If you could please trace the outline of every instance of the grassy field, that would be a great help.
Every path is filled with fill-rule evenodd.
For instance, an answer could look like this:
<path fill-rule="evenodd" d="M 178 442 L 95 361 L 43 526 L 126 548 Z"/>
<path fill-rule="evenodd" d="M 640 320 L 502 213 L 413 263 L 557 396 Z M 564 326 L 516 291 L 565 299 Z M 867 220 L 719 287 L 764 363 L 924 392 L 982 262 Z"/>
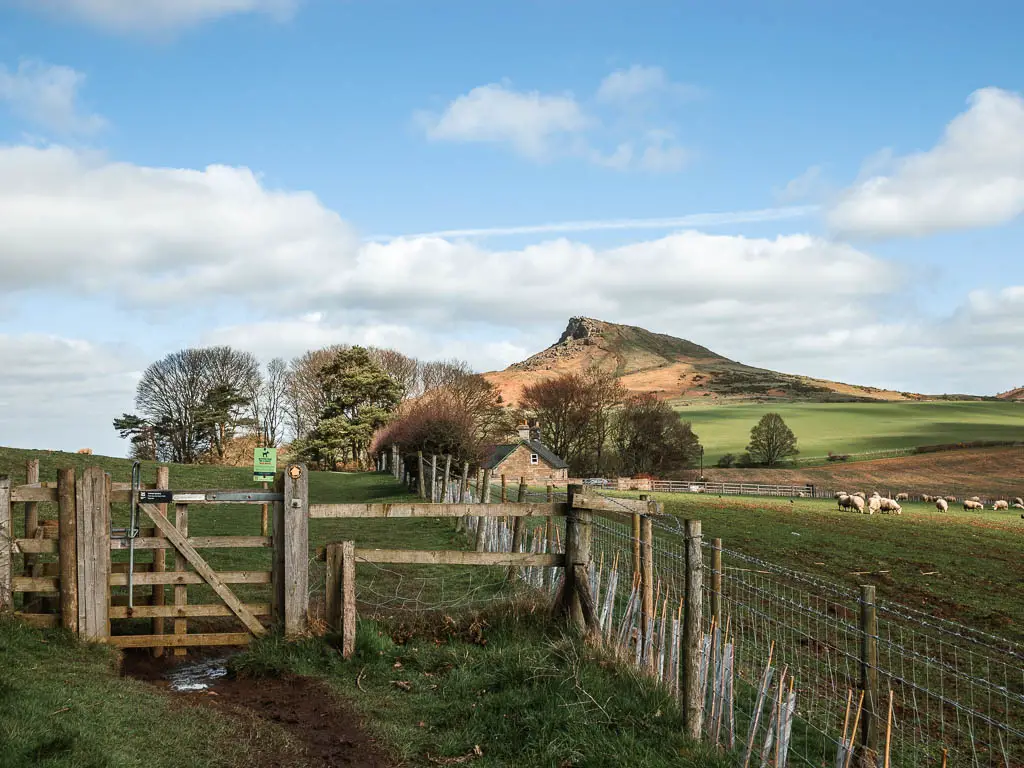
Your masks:
<path fill-rule="evenodd" d="M 907 503 L 901 516 L 863 515 L 837 511 L 834 501 L 719 497 L 685 494 L 657 494 L 667 513 L 681 517 L 702 519 L 705 538 L 722 538 L 724 547 L 794 570 L 853 587 L 863 584 L 875 584 L 881 597 L 1019 641 L 1024 641 L 1024 599 L 1019 588 L 1024 581 L 1024 560 L 1021 556 L 1024 522 L 1016 512 L 965 512 L 958 509 L 942 515 L 930 505 Z"/>
<path fill-rule="evenodd" d="M 705 449 L 705 466 L 713 465 L 724 453 L 742 454 L 749 440 L 750 430 L 765 413 L 778 412 L 797 436 L 801 456 L 824 456 L 829 452 L 850 454 L 972 440 L 1024 440 L 1024 403 L 1008 402 L 964 402 L 924 401 L 920 402 L 839 403 L 798 403 L 680 406 L 679 411 L 681 418 L 691 423 Z"/>

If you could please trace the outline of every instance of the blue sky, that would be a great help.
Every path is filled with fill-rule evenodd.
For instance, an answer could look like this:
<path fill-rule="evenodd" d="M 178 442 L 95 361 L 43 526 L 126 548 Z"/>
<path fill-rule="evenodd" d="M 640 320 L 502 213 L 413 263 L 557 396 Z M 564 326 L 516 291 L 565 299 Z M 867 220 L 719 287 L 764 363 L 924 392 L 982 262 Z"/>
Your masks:
<path fill-rule="evenodd" d="M 113 415 L 130 409 L 133 379 L 147 362 L 185 345 L 225 342 L 284 357 L 333 341 L 390 343 L 419 356 L 462 356 L 483 370 L 502 366 L 553 342 L 570 314 L 585 314 L 683 336 L 741 360 L 783 370 L 903 389 L 992 393 L 1021 383 L 1024 271 L 1020 265 L 1024 193 L 1024 58 L 1018 37 L 1024 18 L 1020 4 L 818 3 L 341 2 L 334 0 L 149 0 L 120 4 L 97 0 L 0 0 L 0 342 L 0 444 L 121 449 L 108 426 Z M 536 224 L 666 219 L 662 225 L 537 231 Z M 464 233 L 366 242 L 368 238 L 453 231 Z M 739 213 L 713 223 L 684 216 Z M 482 232 L 520 227 L 516 234 Z"/>

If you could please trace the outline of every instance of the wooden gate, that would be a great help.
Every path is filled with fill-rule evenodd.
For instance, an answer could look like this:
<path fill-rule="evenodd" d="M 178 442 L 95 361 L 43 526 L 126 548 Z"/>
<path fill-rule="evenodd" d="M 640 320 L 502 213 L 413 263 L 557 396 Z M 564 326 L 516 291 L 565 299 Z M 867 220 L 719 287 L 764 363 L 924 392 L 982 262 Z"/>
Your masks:
<path fill-rule="evenodd" d="M 268 617 L 276 618 L 290 637 L 305 631 L 308 577 L 308 485 L 304 467 L 292 465 L 278 476 L 273 490 L 168 490 L 167 468 L 159 468 L 157 487 L 146 486 L 138 493 L 138 534 L 134 539 L 111 532 L 111 504 L 131 503 L 132 490 L 125 484 L 114 484 L 101 468 L 90 468 L 76 481 L 73 470 L 61 471 L 58 483 L 33 483 L 10 488 L 0 478 L 0 610 L 15 608 L 14 594 L 60 595 L 59 612 L 27 611 L 36 601 L 24 600 L 19 615 L 38 626 L 64 626 L 86 639 L 123 647 L 173 649 L 181 655 L 188 646 L 241 645 L 267 633 Z M 225 505 L 267 505 L 273 508 L 273 535 L 190 536 L 189 515 L 212 514 Z M 271 568 L 217 571 L 203 550 L 232 550 L 243 548 L 271 549 Z M 59 502 L 59 526 L 29 528 L 30 506 L 43 502 Z M 231 631 L 189 631 L 189 619 L 209 620 L 220 616 L 240 624 Z M 245 602 L 232 585 L 270 585 L 270 600 Z M 25 536 L 13 536 L 12 504 L 26 503 Z M 218 602 L 190 603 L 188 587 L 206 585 Z M 57 553 L 59 562 L 30 567 L 30 557 Z M 25 575 L 13 575 L 13 555 L 24 554 Z M 134 549 L 132 574 L 123 552 Z M 119 511 L 114 527 L 127 522 Z M 255 513 L 253 527 L 259 531 L 259 513 Z M 168 567 L 168 552 L 173 553 L 173 567 Z"/>

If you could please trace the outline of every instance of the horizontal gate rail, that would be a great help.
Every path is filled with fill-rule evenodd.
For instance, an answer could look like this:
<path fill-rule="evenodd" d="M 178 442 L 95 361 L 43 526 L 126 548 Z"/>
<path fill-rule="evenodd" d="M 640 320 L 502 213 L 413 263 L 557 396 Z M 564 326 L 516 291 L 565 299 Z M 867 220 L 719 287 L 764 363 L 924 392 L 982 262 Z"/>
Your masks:
<path fill-rule="evenodd" d="M 185 538 L 186 542 L 194 548 L 271 548 L 273 541 L 272 537 L 254 536 L 200 536 Z M 157 537 L 141 537 L 134 540 L 134 550 L 174 549 L 174 545 L 167 538 Z M 111 539 L 110 544 L 111 550 L 129 549 L 127 539 Z"/>
<path fill-rule="evenodd" d="M 183 606 L 164 605 L 162 606 L 144 605 L 135 606 L 129 614 L 128 606 L 111 606 L 109 613 L 110 619 L 141 618 L 180 618 L 203 617 L 226 617 L 234 615 L 228 606 L 221 604 L 192 604 Z M 246 604 L 246 608 L 255 616 L 269 616 L 271 612 L 271 607 L 269 603 Z"/>
<path fill-rule="evenodd" d="M 150 635 L 116 635 L 105 638 L 104 642 L 109 645 L 120 648 L 184 647 L 193 646 L 240 646 L 249 644 L 254 635 L 247 632 L 242 633 L 174 634 Z"/>
<path fill-rule="evenodd" d="M 397 503 L 389 504 L 310 504 L 309 509 L 309 517 L 313 519 L 336 518 L 440 518 L 469 516 L 478 517 L 564 517 L 567 513 L 567 503 L 500 503 L 468 504 Z"/>
<path fill-rule="evenodd" d="M 472 565 L 518 567 L 544 566 L 551 567 L 563 567 L 565 563 L 565 554 L 514 553 L 494 552 L 406 550 L 380 549 L 355 549 L 355 558 L 357 562 L 384 564 L 423 564 Z"/>

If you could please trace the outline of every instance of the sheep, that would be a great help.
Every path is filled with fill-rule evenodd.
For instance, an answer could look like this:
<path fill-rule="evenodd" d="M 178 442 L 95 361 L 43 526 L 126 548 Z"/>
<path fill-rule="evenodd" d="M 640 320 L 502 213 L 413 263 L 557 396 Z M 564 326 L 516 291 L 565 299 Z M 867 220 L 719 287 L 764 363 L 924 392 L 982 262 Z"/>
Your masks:
<path fill-rule="evenodd" d="M 848 501 L 851 497 L 845 493 L 836 497 L 838 508 L 840 510 L 846 509 L 848 506 Z"/>
<path fill-rule="evenodd" d="M 863 514 L 865 511 L 865 504 L 864 500 L 857 496 L 848 497 L 852 508 L 857 512 Z"/>
<path fill-rule="evenodd" d="M 1024 498 L 1019 497 L 1015 497 L 1012 501 L 1012 504 L 1024 506 Z"/>
<path fill-rule="evenodd" d="M 92 455 L 94 451 L 90 448 L 82 448 L 84 449 L 79 449 L 78 448 L 77 453 L 83 455 Z"/>
<path fill-rule="evenodd" d="M 909 501 L 909 493 L 903 492 L 897 494 L 894 498 L 896 502 L 905 501 Z"/>
<path fill-rule="evenodd" d="M 946 501 L 950 503 L 954 503 L 958 501 L 957 497 L 953 496 L 948 496 L 944 497 Z"/>
<path fill-rule="evenodd" d="M 982 499 L 978 496 L 973 496 L 968 499 L 971 501 L 978 502 L 982 502 Z"/>
<path fill-rule="evenodd" d="M 873 514 L 881 510 L 881 497 L 877 496 L 872 496 L 868 502 L 868 514 Z"/>
<path fill-rule="evenodd" d="M 931 503 L 937 501 L 937 497 L 931 496 L 933 495 L 923 494 L 921 497 L 922 502 L 927 503 Z"/>
<path fill-rule="evenodd" d="M 882 498 L 879 503 L 881 513 L 900 515 L 902 511 L 901 507 L 894 499 Z"/>
<path fill-rule="evenodd" d="M 866 500 L 866 496 L 864 492 L 860 491 L 859 491 L 852 494 L 854 496 L 861 498 L 862 500 Z"/>
<path fill-rule="evenodd" d="M 935 503 L 937 510 L 941 512 L 947 512 L 949 508 L 948 503 L 944 498 L 938 498 Z"/>
<path fill-rule="evenodd" d="M 1024 510 L 1024 503 L 1014 503 L 1012 506 L 1013 509 L 1017 509 Z"/>
<path fill-rule="evenodd" d="M 966 511 L 972 511 L 983 510 L 984 506 L 979 502 L 968 499 L 963 502 L 963 509 Z"/>
<path fill-rule="evenodd" d="M 838 500 L 841 497 L 849 495 L 844 491 L 838 491 L 834 493 L 834 498 Z"/>
<path fill-rule="evenodd" d="M 1008 510 L 1009 506 L 1008 502 L 1004 500 L 996 500 L 991 508 L 995 511 Z"/>

